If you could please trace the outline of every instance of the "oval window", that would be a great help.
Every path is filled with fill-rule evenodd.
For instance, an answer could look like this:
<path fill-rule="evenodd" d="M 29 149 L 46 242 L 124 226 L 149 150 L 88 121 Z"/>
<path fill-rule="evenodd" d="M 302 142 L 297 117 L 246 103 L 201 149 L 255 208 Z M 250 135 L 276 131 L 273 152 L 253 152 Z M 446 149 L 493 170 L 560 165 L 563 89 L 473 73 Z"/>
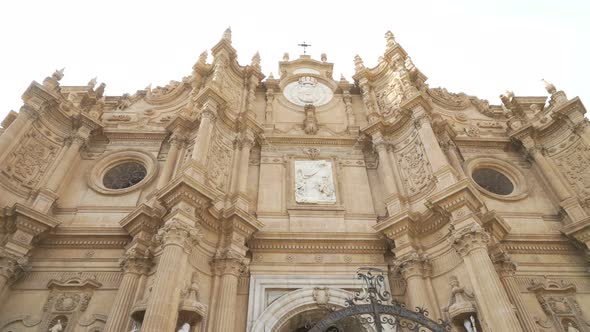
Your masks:
<path fill-rule="evenodd" d="M 128 188 L 135 185 L 140 182 L 146 177 L 147 173 L 145 166 L 139 163 L 135 162 L 126 162 L 117 165 L 110 169 L 106 172 L 103 178 L 103 184 L 106 188 L 113 189 L 121 189 Z"/>
<path fill-rule="evenodd" d="M 480 186 L 484 189 L 492 193 L 499 195 L 507 195 L 511 194 L 514 190 L 514 185 L 508 177 L 501 173 L 493 169 L 489 168 L 480 168 L 473 171 L 472 176 L 473 180 Z"/>

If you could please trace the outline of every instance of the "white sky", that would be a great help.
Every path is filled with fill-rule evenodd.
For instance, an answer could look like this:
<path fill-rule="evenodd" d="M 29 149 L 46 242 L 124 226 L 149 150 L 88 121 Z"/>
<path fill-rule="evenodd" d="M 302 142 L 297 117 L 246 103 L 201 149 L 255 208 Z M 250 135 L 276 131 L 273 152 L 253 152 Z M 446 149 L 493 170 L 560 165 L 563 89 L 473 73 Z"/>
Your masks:
<path fill-rule="evenodd" d="M 313 46 L 307 51 L 317 60 L 323 51 L 335 65 L 334 78 L 338 80 L 342 72 L 348 80 L 354 72 L 353 57 L 358 53 L 368 66 L 374 66 L 385 47 L 384 32 L 391 30 L 422 72 L 428 76 L 430 87 L 443 86 L 454 92 L 464 92 L 488 99 L 495 104 L 500 104 L 498 95 L 509 88 L 517 95 L 546 95 L 540 80 L 545 78 L 567 93 L 569 97 L 578 96 L 590 104 L 590 91 L 583 85 L 590 75 L 590 68 L 586 62 L 590 57 L 590 2 L 582 0 L 520 0 L 487 2 L 471 0 L 441 1 L 311 1 L 307 0 L 289 1 L 168 1 L 22 1 L 0 1 L 0 121 L 12 109 L 18 111 L 22 103 L 20 97 L 32 80 L 40 82 L 57 68 L 67 67 L 62 85 L 84 85 L 94 76 L 107 84 L 106 95 L 119 95 L 126 92 L 132 93 L 152 83 L 154 87 L 188 75 L 201 52 L 214 46 L 229 25 L 233 31 L 233 42 L 241 64 L 248 64 L 255 51 L 261 51 L 263 73 L 275 72 L 284 52 L 289 52 L 292 60 L 303 52 L 296 44 L 306 41 Z"/>

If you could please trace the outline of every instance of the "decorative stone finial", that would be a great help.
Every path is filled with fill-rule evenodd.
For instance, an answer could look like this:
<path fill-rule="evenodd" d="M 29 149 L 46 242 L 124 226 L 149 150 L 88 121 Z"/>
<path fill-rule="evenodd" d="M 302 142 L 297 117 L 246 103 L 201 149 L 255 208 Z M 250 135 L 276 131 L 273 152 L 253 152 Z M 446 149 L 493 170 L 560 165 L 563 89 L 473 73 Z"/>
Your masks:
<path fill-rule="evenodd" d="M 346 81 L 346 79 L 342 73 L 341 72 L 340 81 Z"/>
<path fill-rule="evenodd" d="M 385 34 L 385 37 L 387 42 L 386 46 L 387 50 L 389 50 L 393 48 L 397 43 L 395 40 L 393 33 L 391 31 L 387 31 Z"/>
<path fill-rule="evenodd" d="M 268 80 L 273 80 L 274 78 L 273 74 L 271 71 L 268 77 Z"/>
<path fill-rule="evenodd" d="M 231 32 L 232 34 L 231 27 L 229 27 L 224 31 L 222 39 L 225 40 L 226 40 L 231 43 L 231 39 L 232 37 Z"/>
<path fill-rule="evenodd" d="M 552 95 L 557 92 L 556 88 L 553 84 L 549 82 L 544 79 L 542 79 L 543 82 L 546 90 L 548 93 Z"/>
<path fill-rule="evenodd" d="M 507 90 L 502 94 L 501 93 L 500 98 L 503 104 L 509 109 L 512 107 L 512 101 L 514 97 L 514 93 L 512 91 L 508 90 Z"/>
<path fill-rule="evenodd" d="M 206 64 L 206 59 L 207 61 L 208 54 L 207 50 L 205 50 L 200 54 L 198 62 L 200 64 Z"/>
<path fill-rule="evenodd" d="M 97 82 L 97 77 L 95 77 L 91 79 L 87 84 L 87 85 L 90 89 L 94 89 L 95 86 Z"/>
<path fill-rule="evenodd" d="M 256 68 L 259 69 L 260 69 L 261 58 L 259 53 L 258 50 L 252 58 L 251 61 L 251 66 Z"/>
<path fill-rule="evenodd" d="M 357 72 L 363 70 L 365 67 L 362 59 L 359 55 L 355 55 L 354 59 L 355 69 Z"/>
<path fill-rule="evenodd" d="M 289 61 L 289 53 L 285 52 L 283 55 L 283 61 Z"/>
<path fill-rule="evenodd" d="M 52 79 L 53 77 L 56 81 L 60 81 L 64 76 L 65 66 L 63 69 L 57 70 L 52 74 Z"/>
<path fill-rule="evenodd" d="M 322 62 L 326 62 L 327 61 L 327 57 L 326 53 L 322 53 L 321 56 L 321 60 Z"/>

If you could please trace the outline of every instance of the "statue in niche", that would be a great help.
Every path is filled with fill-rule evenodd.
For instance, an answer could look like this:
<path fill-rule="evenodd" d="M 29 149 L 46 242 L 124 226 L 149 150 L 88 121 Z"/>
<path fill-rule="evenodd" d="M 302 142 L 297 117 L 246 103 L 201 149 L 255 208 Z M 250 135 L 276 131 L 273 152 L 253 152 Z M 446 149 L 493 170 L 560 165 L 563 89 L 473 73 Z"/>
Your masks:
<path fill-rule="evenodd" d="M 304 128 L 305 133 L 308 134 L 315 135 L 318 131 L 318 122 L 316 116 L 316 110 L 314 105 L 310 104 L 306 104 L 304 108 L 305 113 Z"/>
<path fill-rule="evenodd" d="M 307 161 L 295 161 L 295 194 L 296 202 L 301 203 L 336 203 L 336 197 L 332 174 L 332 168 L 331 163 L 325 160 L 309 160 Z"/>
<path fill-rule="evenodd" d="M 141 325 L 137 322 L 134 322 L 132 328 L 133 329 L 129 332 L 138 332 L 141 330 L 139 330 Z"/>
<path fill-rule="evenodd" d="M 61 322 L 61 319 L 58 319 L 56 323 L 47 331 L 52 332 L 63 332 L 63 326 Z"/>

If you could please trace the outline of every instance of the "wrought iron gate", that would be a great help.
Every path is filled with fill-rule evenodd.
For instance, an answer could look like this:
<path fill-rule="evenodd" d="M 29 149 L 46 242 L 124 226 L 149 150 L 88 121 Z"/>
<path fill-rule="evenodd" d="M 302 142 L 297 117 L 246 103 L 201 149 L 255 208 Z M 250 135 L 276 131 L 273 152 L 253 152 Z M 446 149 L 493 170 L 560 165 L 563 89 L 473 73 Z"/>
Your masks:
<path fill-rule="evenodd" d="M 406 309 L 404 304 L 392 300 L 390 293 L 385 290 L 383 273 L 381 270 L 372 268 L 361 268 L 357 273 L 357 277 L 363 281 L 363 286 L 361 291 L 355 292 L 354 296 L 347 301 L 347 307 L 330 313 L 312 327 L 308 332 L 326 332 L 338 322 L 348 317 L 355 317 L 363 324 L 372 325 L 377 332 L 383 332 L 383 326 L 387 325 L 397 332 L 406 331 L 427 332 L 425 331 L 438 332 L 447 332 L 451 330 L 450 325 L 446 322 L 441 321 L 436 322 L 428 317 L 428 311 L 423 308 L 416 308 L 416 312 Z"/>

